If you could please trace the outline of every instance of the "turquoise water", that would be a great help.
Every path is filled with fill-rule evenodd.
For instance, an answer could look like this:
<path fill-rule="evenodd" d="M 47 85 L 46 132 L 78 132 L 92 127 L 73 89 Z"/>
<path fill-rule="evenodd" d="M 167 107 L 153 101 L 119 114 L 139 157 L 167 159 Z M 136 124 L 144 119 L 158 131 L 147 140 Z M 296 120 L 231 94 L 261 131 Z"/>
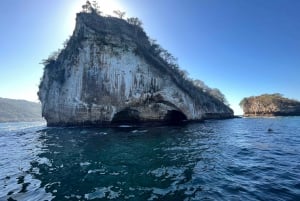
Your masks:
<path fill-rule="evenodd" d="M 100 128 L 47 128 L 44 123 L 8 123 L 0 124 L 0 200 L 153 200 L 283 200 L 300 200 L 300 117 L 285 117 L 283 118 L 247 118 L 211 121 L 189 124 L 182 126 L 157 127 L 153 128 L 146 127 Z"/>

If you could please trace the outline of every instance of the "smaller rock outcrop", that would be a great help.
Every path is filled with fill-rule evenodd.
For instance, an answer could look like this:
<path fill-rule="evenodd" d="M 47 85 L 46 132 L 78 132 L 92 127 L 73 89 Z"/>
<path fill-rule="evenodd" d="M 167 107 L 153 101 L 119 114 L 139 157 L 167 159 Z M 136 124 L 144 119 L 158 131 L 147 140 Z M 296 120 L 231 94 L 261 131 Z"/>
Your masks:
<path fill-rule="evenodd" d="M 253 96 L 246 98 L 245 98 L 240 102 L 240 106 L 241 106 L 244 112 L 244 116 L 300 116 L 300 102 L 295 100 L 289 99 L 284 97 L 280 94 L 276 93 L 277 94 L 265 94 L 258 96 Z"/>

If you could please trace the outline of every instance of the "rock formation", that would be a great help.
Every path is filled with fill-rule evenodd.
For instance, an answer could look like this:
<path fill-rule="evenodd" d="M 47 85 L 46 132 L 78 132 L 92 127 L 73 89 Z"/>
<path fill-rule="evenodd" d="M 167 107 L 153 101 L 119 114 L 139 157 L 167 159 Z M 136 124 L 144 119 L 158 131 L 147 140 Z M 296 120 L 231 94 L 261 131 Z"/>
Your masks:
<path fill-rule="evenodd" d="M 105 17 L 92 13 L 82 13 L 77 14 L 75 30 L 63 50 L 54 58 L 50 58 L 45 61 L 45 68 L 38 94 L 42 105 L 42 115 L 47 120 L 48 126 L 75 125 L 100 125 L 114 123 L 133 123 L 155 121 L 163 122 L 167 121 L 198 120 L 210 118 L 228 118 L 233 117 L 233 111 L 221 101 L 195 86 L 180 73 L 181 72 L 158 55 L 155 48 L 141 27 L 136 24 L 114 17 Z"/>
<path fill-rule="evenodd" d="M 244 116 L 296 116 L 300 115 L 300 102 L 298 101 L 285 98 L 280 94 L 264 94 L 262 95 L 245 98 L 240 102 L 240 106 L 241 106 L 244 112 Z"/>

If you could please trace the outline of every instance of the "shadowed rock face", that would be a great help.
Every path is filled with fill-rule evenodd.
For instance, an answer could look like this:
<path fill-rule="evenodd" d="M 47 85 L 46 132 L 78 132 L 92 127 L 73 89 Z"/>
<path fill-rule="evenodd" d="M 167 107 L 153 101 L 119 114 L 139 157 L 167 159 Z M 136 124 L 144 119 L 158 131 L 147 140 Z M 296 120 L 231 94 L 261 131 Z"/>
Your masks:
<path fill-rule="evenodd" d="M 242 106 L 244 112 L 244 116 L 299 116 L 300 114 L 300 102 L 295 100 L 288 99 L 283 97 L 279 94 L 263 94 L 265 95 L 256 96 L 245 98 L 241 101 L 240 105 Z"/>
<path fill-rule="evenodd" d="M 42 103 L 42 112 L 49 126 L 66 125 L 81 125 L 94 124 L 98 125 L 114 123 L 134 123 L 154 121 L 163 122 L 189 120 L 201 120 L 207 118 L 229 118 L 233 116 L 232 110 L 220 101 L 192 85 L 186 81 L 166 64 L 162 59 L 151 52 L 151 45 L 147 36 L 141 28 L 130 24 L 123 20 L 111 17 L 104 17 L 93 14 L 79 13 L 77 17 L 75 30 L 64 50 L 59 54 L 57 59 L 49 61 L 45 68 L 39 92 L 39 97 Z"/>

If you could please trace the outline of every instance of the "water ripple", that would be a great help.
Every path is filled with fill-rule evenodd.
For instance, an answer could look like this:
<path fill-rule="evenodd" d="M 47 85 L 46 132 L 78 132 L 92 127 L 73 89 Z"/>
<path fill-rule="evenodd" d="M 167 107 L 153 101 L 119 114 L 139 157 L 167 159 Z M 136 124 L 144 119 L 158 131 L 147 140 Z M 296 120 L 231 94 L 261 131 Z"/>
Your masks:
<path fill-rule="evenodd" d="M 17 200 L 115 200 L 188 200 L 300 200 L 300 134 L 300 117 L 287 118 L 261 118 L 235 119 L 220 121 L 207 121 L 203 123 L 195 123 L 182 126 L 147 128 L 136 128 L 130 127 L 122 128 L 45 128 L 43 124 L 0 124 L 0 200 L 12 199 Z M 267 128 L 272 128 L 274 132 L 267 132 Z"/>

